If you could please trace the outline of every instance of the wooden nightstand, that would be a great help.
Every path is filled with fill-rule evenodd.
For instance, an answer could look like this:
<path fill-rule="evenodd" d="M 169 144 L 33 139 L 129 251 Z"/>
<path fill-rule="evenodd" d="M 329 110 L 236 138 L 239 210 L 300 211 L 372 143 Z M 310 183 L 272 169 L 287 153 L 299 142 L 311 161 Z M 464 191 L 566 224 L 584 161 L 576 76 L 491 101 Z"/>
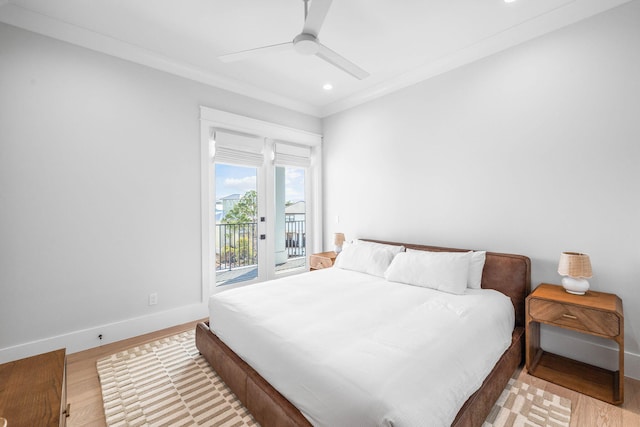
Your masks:
<path fill-rule="evenodd" d="M 336 252 L 332 251 L 318 253 L 310 255 L 309 263 L 310 267 L 310 271 L 312 271 L 332 267 L 335 260 L 337 256 Z"/>
<path fill-rule="evenodd" d="M 568 293 L 560 286 L 548 284 L 541 284 L 526 298 L 526 366 L 530 374 L 565 387 L 613 404 L 621 404 L 624 400 L 624 322 L 622 302 L 620 298 L 613 294 L 589 291 L 584 295 L 573 295 Z M 619 344 L 619 371 L 611 371 L 547 352 L 540 348 L 540 323 L 546 324 L 612 340 Z"/>

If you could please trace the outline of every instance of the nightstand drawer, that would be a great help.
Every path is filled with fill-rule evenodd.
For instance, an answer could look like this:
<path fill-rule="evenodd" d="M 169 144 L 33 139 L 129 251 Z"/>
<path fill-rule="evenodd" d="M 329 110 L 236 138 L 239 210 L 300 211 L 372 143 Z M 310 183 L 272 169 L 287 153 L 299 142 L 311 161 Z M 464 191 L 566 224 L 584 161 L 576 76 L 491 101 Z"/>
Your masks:
<path fill-rule="evenodd" d="M 535 299 L 530 299 L 529 312 L 534 321 L 541 322 L 564 327 L 569 327 L 575 329 L 610 337 L 617 337 L 620 333 L 619 317 L 613 313 L 582 307 L 550 301 Z"/>

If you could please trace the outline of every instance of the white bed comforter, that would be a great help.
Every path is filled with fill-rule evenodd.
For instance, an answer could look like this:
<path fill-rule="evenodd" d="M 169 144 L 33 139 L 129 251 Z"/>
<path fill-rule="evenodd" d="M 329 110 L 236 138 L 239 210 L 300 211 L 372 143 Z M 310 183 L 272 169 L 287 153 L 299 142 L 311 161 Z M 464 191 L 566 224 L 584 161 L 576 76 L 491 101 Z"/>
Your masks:
<path fill-rule="evenodd" d="M 425 288 L 390 282 L 362 273 L 332 268 L 221 292 L 210 298 L 210 325 L 215 334 L 298 408 L 314 426 L 449 426 L 465 401 L 476 391 L 510 343 L 514 322 L 513 306 L 508 298 L 495 290 L 467 290 L 467 295 L 453 295 Z"/>

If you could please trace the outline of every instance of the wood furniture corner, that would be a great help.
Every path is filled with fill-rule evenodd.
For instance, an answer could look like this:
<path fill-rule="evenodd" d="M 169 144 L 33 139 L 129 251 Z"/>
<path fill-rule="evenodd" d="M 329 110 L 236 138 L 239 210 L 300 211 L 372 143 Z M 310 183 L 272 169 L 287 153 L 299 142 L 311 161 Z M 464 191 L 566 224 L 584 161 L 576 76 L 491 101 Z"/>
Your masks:
<path fill-rule="evenodd" d="M 69 406 L 66 402 L 66 357 L 64 348 L 46 353 L 10 362 L 0 365 L 0 415 L 7 419 L 7 427 L 60 426 L 66 426 L 66 419 L 69 415 Z"/>
<path fill-rule="evenodd" d="M 616 405 L 624 402 L 624 322 L 622 302 L 620 298 L 613 294 L 589 291 L 584 295 L 575 295 L 565 292 L 561 286 L 542 283 L 526 298 L 526 367 L 530 374 L 573 390 Z M 619 348 L 618 371 L 612 371 L 548 352 L 542 349 L 540 343 L 540 323 L 616 341 Z"/>

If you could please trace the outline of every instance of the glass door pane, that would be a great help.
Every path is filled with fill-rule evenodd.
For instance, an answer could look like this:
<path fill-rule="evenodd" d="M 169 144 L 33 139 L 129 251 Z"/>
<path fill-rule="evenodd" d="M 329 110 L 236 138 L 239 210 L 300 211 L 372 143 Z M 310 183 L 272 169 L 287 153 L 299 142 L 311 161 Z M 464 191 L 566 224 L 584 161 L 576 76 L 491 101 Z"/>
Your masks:
<path fill-rule="evenodd" d="M 284 166 L 276 166 L 275 171 L 275 263 L 276 274 L 296 269 L 306 269 L 306 211 L 305 188 L 305 168 Z"/>
<path fill-rule="evenodd" d="M 215 217 L 215 240 L 216 262 L 215 268 L 216 286 L 238 283 L 256 279 L 258 275 L 258 235 L 257 168 L 215 163 L 215 194 L 216 198 Z"/>

